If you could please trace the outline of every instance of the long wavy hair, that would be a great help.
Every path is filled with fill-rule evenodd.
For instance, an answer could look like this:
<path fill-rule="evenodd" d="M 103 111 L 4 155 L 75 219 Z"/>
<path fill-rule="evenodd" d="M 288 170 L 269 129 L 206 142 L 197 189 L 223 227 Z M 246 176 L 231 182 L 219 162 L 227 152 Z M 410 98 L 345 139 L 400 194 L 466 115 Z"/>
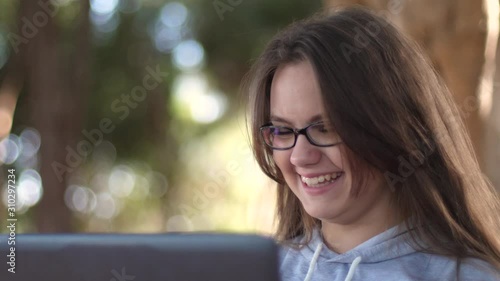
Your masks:
<path fill-rule="evenodd" d="M 274 37 L 254 64 L 243 85 L 248 96 L 251 136 L 254 155 L 263 172 L 278 183 L 277 210 L 277 239 L 283 242 L 302 235 L 310 242 L 313 229 L 320 226 L 320 221 L 307 214 L 299 200 L 288 187 L 272 156 L 272 151 L 263 142 L 259 133 L 259 127 L 270 121 L 270 89 L 275 71 L 281 65 L 309 61 L 313 67 L 320 87 L 327 117 L 336 129 L 345 145 L 342 151 L 355 176 L 353 186 L 354 192 L 362 192 L 367 173 L 374 168 L 383 174 L 393 192 L 393 201 L 401 218 L 411 218 L 412 240 L 418 245 L 427 245 L 418 250 L 462 258 L 475 257 L 486 261 L 500 269 L 500 210 L 499 195 L 481 172 L 459 110 L 449 92 L 417 45 L 408 39 L 385 19 L 361 8 L 349 8 L 319 15 L 293 24 Z"/>

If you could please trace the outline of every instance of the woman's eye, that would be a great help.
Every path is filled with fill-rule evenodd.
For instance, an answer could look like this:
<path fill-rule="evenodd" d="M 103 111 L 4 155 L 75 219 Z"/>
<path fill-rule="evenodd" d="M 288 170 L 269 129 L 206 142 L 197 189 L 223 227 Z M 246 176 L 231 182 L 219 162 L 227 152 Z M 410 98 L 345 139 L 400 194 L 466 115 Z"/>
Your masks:
<path fill-rule="evenodd" d="M 324 124 L 319 124 L 315 126 L 314 125 L 313 130 L 314 130 L 321 133 L 328 133 L 332 131 L 331 128 Z"/>
<path fill-rule="evenodd" d="M 324 125 L 319 125 L 318 128 L 319 131 L 323 133 L 325 133 L 329 132 L 329 129 Z"/>
<path fill-rule="evenodd" d="M 292 133 L 289 129 L 277 127 L 275 129 L 274 127 L 273 134 L 276 135 L 287 135 Z"/>

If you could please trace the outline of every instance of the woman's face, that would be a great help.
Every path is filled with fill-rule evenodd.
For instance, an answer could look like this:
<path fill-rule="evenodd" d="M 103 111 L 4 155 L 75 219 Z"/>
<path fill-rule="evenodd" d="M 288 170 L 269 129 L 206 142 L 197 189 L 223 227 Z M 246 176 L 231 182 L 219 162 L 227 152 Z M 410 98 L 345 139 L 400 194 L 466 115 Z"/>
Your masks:
<path fill-rule="evenodd" d="M 287 150 L 273 150 L 273 157 L 288 185 L 301 202 L 306 211 L 313 217 L 335 223 L 351 223 L 357 220 L 379 204 L 385 204 L 388 200 L 380 200 L 389 189 L 382 187 L 383 178 L 378 172 L 373 178 L 368 180 L 368 184 L 357 197 L 351 195 L 353 177 L 358 176 L 352 174 L 341 154 L 340 148 L 343 144 L 327 147 L 320 147 L 312 145 L 304 135 L 299 135 L 295 146 Z M 281 65 L 275 73 L 272 84 L 270 100 L 271 122 L 275 125 L 301 129 L 314 122 L 321 121 L 328 123 L 328 119 L 324 109 L 319 86 L 312 67 L 308 61 Z"/>

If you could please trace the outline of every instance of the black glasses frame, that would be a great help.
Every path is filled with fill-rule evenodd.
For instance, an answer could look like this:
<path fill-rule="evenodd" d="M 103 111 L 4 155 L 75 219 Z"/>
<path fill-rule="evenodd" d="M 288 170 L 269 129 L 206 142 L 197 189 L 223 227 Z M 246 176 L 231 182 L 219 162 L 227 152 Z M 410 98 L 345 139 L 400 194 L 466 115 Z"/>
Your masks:
<path fill-rule="evenodd" d="M 270 123 L 268 123 L 260 127 L 260 134 L 265 144 L 271 148 L 275 150 L 287 150 L 293 148 L 296 144 L 299 135 L 304 135 L 309 142 L 311 144 L 318 147 L 329 147 L 337 145 L 343 142 L 341 141 L 337 142 L 337 143 L 325 145 L 315 143 L 314 141 L 309 135 L 307 130 L 311 127 L 319 124 L 323 124 L 325 122 L 321 121 L 318 121 L 320 122 L 316 122 L 312 123 L 305 127 L 301 129 L 297 129 L 284 126 L 277 126 L 273 125 Z M 274 147 L 266 142 L 266 141 L 263 130 L 269 128 L 270 127 L 281 128 L 289 130 L 294 133 L 294 141 L 292 145 L 288 147 L 282 148 Z"/>

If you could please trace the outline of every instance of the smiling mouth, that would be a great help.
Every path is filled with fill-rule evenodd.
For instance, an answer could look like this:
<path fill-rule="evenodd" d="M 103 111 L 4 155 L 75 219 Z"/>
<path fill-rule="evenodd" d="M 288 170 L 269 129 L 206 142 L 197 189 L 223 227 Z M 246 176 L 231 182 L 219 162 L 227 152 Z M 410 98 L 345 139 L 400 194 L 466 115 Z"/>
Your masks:
<path fill-rule="evenodd" d="M 343 175 L 343 172 L 335 172 L 328 174 L 322 175 L 315 177 L 309 178 L 302 176 L 301 177 L 301 181 L 310 187 L 321 187 L 329 183 L 333 182 Z"/>

